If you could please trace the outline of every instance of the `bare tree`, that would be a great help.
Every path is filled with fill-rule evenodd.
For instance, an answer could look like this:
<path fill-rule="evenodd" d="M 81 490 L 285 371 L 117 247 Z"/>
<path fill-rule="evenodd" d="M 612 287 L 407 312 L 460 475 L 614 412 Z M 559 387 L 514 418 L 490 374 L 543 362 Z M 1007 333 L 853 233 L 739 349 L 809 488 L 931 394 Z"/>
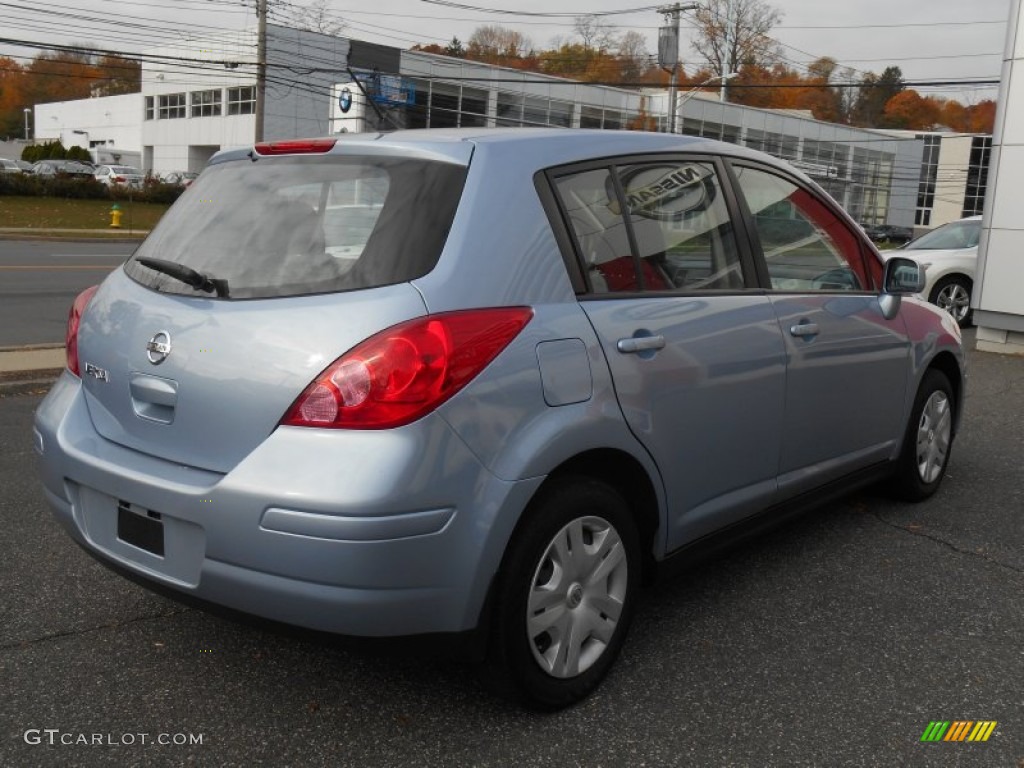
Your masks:
<path fill-rule="evenodd" d="M 695 12 L 696 36 L 692 45 L 705 66 L 713 72 L 720 75 L 738 71 L 740 65 L 749 64 L 767 68 L 779 58 L 779 45 L 768 36 L 768 32 L 782 19 L 781 13 L 762 0 L 705 0 L 705 5 Z"/>
<path fill-rule="evenodd" d="M 329 11 L 329 0 L 313 0 L 308 6 L 295 6 L 293 20 L 297 28 L 329 35 L 339 35 L 347 26 L 345 21 Z"/>
<path fill-rule="evenodd" d="M 644 72 L 648 69 L 649 57 L 644 36 L 638 32 L 631 30 L 624 33 L 617 42 L 616 53 L 622 64 L 622 76 L 624 81 L 628 83 L 636 82 Z"/>
<path fill-rule="evenodd" d="M 574 23 L 574 32 L 581 40 L 585 49 L 592 50 L 606 51 L 614 47 L 616 43 L 616 36 L 614 27 L 605 23 L 599 17 L 592 15 L 575 16 Z"/>
<path fill-rule="evenodd" d="M 487 60 L 493 58 L 518 58 L 527 54 L 532 46 L 529 40 L 522 34 L 512 29 L 496 25 L 484 25 L 476 29 L 470 37 L 467 44 L 467 50 L 471 57 L 481 60 Z"/>

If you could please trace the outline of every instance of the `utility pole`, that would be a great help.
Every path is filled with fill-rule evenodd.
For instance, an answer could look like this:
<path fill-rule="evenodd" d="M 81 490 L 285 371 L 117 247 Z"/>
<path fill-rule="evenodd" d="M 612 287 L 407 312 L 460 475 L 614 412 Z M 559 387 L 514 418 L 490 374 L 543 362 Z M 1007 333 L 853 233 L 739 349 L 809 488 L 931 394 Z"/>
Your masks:
<path fill-rule="evenodd" d="M 727 0 L 726 7 L 726 17 L 724 27 L 724 45 L 720 71 L 721 83 L 719 98 L 720 102 L 727 102 L 727 83 L 729 78 L 725 75 L 730 71 L 730 43 L 733 20 L 732 16 L 733 6 L 733 0 Z"/>
<path fill-rule="evenodd" d="M 266 67 L 267 49 L 266 42 L 267 30 L 266 26 L 267 10 L 267 0 L 257 0 L 258 27 L 257 56 L 257 76 L 255 114 L 255 142 L 262 142 L 264 135 L 265 100 L 266 90 Z"/>
<path fill-rule="evenodd" d="M 659 28 L 659 65 L 670 72 L 669 95 L 669 123 L 668 132 L 676 133 L 677 111 L 677 90 L 679 63 L 678 49 L 679 43 L 680 13 L 684 11 L 697 10 L 701 6 L 697 3 L 689 3 L 683 4 L 677 3 L 671 6 L 659 8 L 658 12 L 664 15 L 667 26 Z"/>

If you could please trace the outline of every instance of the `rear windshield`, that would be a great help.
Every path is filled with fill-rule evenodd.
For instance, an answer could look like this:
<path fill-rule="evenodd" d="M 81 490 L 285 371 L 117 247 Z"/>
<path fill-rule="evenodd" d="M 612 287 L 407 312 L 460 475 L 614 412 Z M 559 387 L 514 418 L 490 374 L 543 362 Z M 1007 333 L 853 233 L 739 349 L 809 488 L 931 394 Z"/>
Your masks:
<path fill-rule="evenodd" d="M 187 267 L 211 279 L 226 281 L 228 299 L 267 298 L 363 289 L 408 281 L 426 275 L 438 261 L 462 191 L 467 168 L 456 164 L 397 157 L 316 156 L 312 157 L 268 157 L 211 165 L 167 213 L 124 267 L 131 278 L 159 292 L 206 296 L 180 280 L 137 262 L 141 258 L 158 259 Z"/>

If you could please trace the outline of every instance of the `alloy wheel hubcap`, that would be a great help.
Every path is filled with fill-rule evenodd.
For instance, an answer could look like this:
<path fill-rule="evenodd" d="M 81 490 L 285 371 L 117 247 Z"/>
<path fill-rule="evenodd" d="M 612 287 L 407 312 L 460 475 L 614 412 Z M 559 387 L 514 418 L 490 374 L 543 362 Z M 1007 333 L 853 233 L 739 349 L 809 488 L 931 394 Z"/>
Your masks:
<path fill-rule="evenodd" d="M 919 475 L 923 482 L 932 483 L 939 477 L 945 465 L 950 446 L 952 417 L 949 399 L 944 392 L 936 391 L 931 394 L 922 411 L 917 434 L 916 462 Z"/>
<path fill-rule="evenodd" d="M 965 318 L 970 308 L 970 297 L 968 291 L 961 285 L 956 283 L 952 283 L 940 291 L 936 298 L 936 305 L 948 312 L 959 322 Z"/>
<path fill-rule="evenodd" d="M 528 595 L 526 623 L 528 638 L 533 656 L 542 669 L 554 678 L 569 678 L 583 673 L 601 657 L 611 640 L 622 613 L 628 580 L 628 564 L 623 543 L 616 529 L 603 518 L 588 516 L 573 520 L 554 536 L 537 565 Z"/>

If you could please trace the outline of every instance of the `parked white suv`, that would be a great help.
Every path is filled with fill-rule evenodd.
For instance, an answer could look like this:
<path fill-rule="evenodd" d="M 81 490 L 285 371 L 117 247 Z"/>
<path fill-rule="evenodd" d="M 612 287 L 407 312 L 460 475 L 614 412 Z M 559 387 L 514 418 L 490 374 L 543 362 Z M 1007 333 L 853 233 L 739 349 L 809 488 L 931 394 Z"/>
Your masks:
<path fill-rule="evenodd" d="M 971 302 L 981 228 L 981 216 L 977 215 L 946 224 L 935 229 L 910 243 L 903 249 L 925 269 L 925 286 L 923 294 L 930 302 L 949 312 L 963 328 L 970 325 L 972 314 Z"/>

